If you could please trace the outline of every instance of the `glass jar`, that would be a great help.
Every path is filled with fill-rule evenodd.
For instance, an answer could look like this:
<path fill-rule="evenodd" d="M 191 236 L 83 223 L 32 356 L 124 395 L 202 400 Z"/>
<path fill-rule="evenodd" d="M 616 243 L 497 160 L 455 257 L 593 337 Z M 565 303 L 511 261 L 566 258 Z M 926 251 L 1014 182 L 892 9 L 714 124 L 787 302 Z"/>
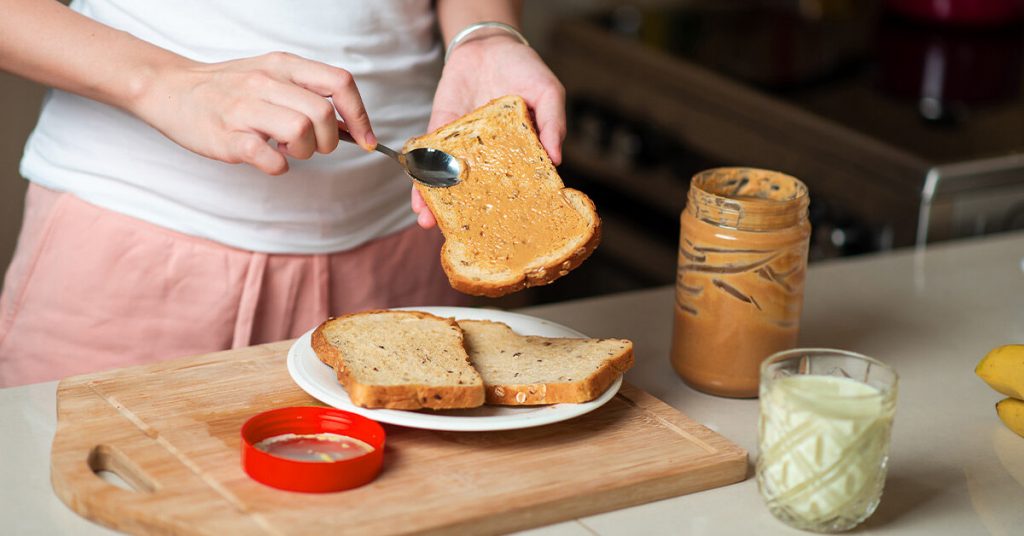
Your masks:
<path fill-rule="evenodd" d="M 731 397 L 757 397 L 760 364 L 767 356 L 796 345 L 802 304 L 810 230 L 808 215 L 809 196 L 806 186 L 794 177 L 774 171 L 737 167 L 709 169 L 695 175 L 690 185 L 686 207 L 682 213 L 671 358 L 674 369 L 686 383 L 699 390 L 712 394 Z"/>

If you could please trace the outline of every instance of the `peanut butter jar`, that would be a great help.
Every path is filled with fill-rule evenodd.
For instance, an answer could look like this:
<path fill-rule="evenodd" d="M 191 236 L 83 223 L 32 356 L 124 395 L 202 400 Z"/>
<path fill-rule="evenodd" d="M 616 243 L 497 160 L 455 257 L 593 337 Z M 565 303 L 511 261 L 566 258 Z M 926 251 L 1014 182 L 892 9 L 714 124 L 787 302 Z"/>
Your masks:
<path fill-rule="evenodd" d="M 690 185 L 686 207 L 682 213 L 675 300 L 671 362 L 678 375 L 690 386 L 711 394 L 730 397 L 757 397 L 760 364 L 767 356 L 796 345 L 802 306 L 810 230 L 808 218 L 809 195 L 806 186 L 794 177 L 773 171 L 738 167 L 710 169 L 695 175 Z"/>

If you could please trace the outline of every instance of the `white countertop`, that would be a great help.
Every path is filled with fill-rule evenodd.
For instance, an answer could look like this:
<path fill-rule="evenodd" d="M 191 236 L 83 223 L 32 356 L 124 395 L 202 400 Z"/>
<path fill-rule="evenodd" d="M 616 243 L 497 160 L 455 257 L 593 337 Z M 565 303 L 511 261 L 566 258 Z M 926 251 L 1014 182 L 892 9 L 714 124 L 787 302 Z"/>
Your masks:
<path fill-rule="evenodd" d="M 901 379 L 889 475 L 881 504 L 874 515 L 855 532 L 906 535 L 1024 534 L 1024 440 L 1004 427 L 994 412 L 994 403 L 1002 398 L 973 374 L 974 365 L 993 347 L 1010 343 L 1024 343 L 1024 232 L 942 245 L 928 249 L 818 263 L 809 269 L 800 345 L 843 348 L 874 356 L 896 367 Z M 668 287 L 524 309 L 524 312 L 569 326 L 593 336 L 634 339 L 637 362 L 626 379 L 736 442 L 756 457 L 757 401 L 725 399 L 702 394 L 685 386 L 675 375 L 667 360 L 672 318 L 672 290 Z M 55 427 L 55 382 L 0 390 L 0 428 L 5 435 L 0 452 L 0 514 L 5 534 L 109 534 L 107 530 L 77 516 L 57 499 L 49 485 L 49 449 Z M 529 535 L 708 534 L 805 534 L 775 522 L 761 502 L 753 477 L 737 484 L 528 531 Z"/>

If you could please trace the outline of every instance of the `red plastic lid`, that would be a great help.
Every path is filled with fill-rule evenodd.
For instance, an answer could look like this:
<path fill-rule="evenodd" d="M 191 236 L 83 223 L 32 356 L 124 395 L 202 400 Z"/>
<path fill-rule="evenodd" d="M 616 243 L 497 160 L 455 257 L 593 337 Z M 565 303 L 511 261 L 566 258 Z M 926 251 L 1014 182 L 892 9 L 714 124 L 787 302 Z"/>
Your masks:
<path fill-rule="evenodd" d="M 384 453 L 385 432 L 377 422 L 362 416 L 337 409 L 321 407 L 287 407 L 261 413 L 249 419 L 241 428 L 243 469 L 253 479 L 278 489 L 307 492 L 330 492 L 354 488 L 372 481 L 380 471 Z M 286 434 L 306 435 L 335 434 L 356 439 L 370 446 L 372 450 L 352 458 L 333 461 L 305 461 L 274 455 L 255 446 L 262 441 Z"/>

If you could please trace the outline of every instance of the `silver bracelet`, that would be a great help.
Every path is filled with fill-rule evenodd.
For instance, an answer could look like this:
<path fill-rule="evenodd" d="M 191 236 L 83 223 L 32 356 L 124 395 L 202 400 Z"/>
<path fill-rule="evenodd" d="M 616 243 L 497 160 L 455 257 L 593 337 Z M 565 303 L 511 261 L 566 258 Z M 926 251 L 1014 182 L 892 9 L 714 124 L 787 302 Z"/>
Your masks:
<path fill-rule="evenodd" d="M 447 47 L 444 58 L 445 63 L 447 63 L 449 56 L 456 47 L 462 43 L 473 33 L 482 29 L 493 28 L 503 30 L 516 38 L 524 45 L 529 46 L 529 43 L 525 36 L 512 26 L 501 22 L 493 21 L 476 22 L 468 26 L 456 34 Z"/>

